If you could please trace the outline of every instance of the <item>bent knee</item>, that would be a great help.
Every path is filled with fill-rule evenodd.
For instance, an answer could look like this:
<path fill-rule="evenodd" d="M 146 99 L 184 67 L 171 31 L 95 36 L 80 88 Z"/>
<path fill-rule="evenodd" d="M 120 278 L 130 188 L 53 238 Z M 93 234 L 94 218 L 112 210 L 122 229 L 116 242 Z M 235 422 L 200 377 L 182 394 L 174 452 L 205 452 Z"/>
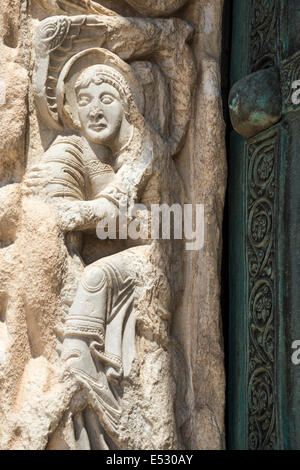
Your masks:
<path fill-rule="evenodd" d="M 82 283 L 85 288 L 89 291 L 97 291 L 101 289 L 106 282 L 106 278 L 105 274 L 101 268 L 96 266 L 91 266 L 93 267 L 89 267 L 85 268 L 82 278 Z"/>

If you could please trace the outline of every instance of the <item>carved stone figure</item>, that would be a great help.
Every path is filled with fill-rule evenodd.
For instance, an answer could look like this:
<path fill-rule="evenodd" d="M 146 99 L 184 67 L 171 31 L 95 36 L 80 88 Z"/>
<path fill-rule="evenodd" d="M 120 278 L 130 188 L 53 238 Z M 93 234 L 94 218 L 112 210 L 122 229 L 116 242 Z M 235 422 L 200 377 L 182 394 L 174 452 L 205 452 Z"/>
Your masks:
<path fill-rule="evenodd" d="M 220 38 L 217 33 L 223 2 L 171 0 L 102 0 L 33 0 L 26 10 L 23 1 L 19 19 L 0 31 L 1 63 L 12 65 L 3 76 L 6 103 L 0 106 L 1 135 L 4 143 L 0 165 L 0 449 L 148 449 L 221 448 L 223 440 L 223 362 L 219 319 L 218 286 L 220 227 L 225 173 L 223 168 L 222 125 L 218 75 Z M 184 252 L 182 240 L 156 240 L 149 231 L 151 204 L 181 205 L 185 202 L 205 203 L 206 245 L 200 252 Z M 6 22 L 13 2 L 4 1 L 0 21 Z M 106 237 L 106 227 L 117 227 L 115 237 Z M 199 81 L 195 90 L 196 63 Z M 174 11 L 177 18 L 167 18 Z"/>
<path fill-rule="evenodd" d="M 130 67 L 115 55 L 104 49 L 91 49 L 76 54 L 63 67 L 57 86 L 58 91 L 57 100 L 62 120 L 69 126 L 79 130 L 81 137 L 75 135 L 59 137 L 45 154 L 39 167 L 32 169 L 26 180 L 27 186 L 55 201 L 62 229 L 68 233 L 95 230 L 98 223 L 109 218 L 118 217 L 120 206 L 128 205 L 128 223 L 134 204 L 142 201 L 145 194 L 149 209 L 151 203 L 180 202 L 182 192 L 179 178 L 169 154 L 169 147 L 145 120 L 141 112 L 144 108 L 143 91 Z M 121 252 L 116 242 L 115 254 L 100 259 L 87 266 L 84 270 L 65 323 L 62 359 L 89 392 L 87 402 L 73 417 L 75 436 L 79 448 L 121 448 L 129 443 L 121 433 L 123 381 L 130 377 L 133 362 L 136 358 L 136 320 L 143 321 L 144 314 L 138 300 L 147 282 L 144 276 L 152 272 L 153 282 L 161 284 L 153 287 L 156 298 L 156 321 L 163 324 L 170 316 L 170 271 L 165 262 L 171 253 L 168 246 L 151 248 L 151 242 L 137 243 L 125 241 Z M 92 416 L 98 429 L 87 420 L 82 426 L 82 413 Z M 161 267 L 153 265 L 151 259 L 156 251 L 159 255 Z M 176 432 L 173 425 L 171 441 L 176 440 Z M 172 189 L 167 179 L 172 173 Z M 80 430 L 83 425 L 85 439 Z"/>

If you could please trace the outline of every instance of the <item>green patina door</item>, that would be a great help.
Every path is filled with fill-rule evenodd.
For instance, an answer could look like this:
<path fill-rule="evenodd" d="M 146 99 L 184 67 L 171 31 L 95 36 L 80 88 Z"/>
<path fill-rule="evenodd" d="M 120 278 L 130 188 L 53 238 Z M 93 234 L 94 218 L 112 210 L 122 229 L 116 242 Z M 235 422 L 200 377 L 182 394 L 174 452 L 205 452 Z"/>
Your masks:
<path fill-rule="evenodd" d="M 238 82 L 231 95 L 230 102 L 234 126 L 244 137 L 232 130 L 229 157 L 229 218 L 230 302 L 229 375 L 228 398 L 229 422 L 229 449 L 300 449 L 300 367 L 292 358 L 294 341 L 300 341 L 300 104 L 297 80 L 300 80 L 300 0 L 233 0 L 233 37 L 231 71 L 231 86 Z"/>

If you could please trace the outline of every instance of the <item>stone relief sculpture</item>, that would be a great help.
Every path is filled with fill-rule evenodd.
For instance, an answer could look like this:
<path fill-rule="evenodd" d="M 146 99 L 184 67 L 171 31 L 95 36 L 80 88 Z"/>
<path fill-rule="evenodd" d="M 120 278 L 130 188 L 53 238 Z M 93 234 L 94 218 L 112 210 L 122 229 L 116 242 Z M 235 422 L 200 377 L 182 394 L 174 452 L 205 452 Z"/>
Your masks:
<path fill-rule="evenodd" d="M 136 332 L 138 328 L 140 338 L 155 336 L 148 341 L 152 347 L 164 344 L 165 351 L 157 360 L 164 372 L 156 398 L 165 408 L 160 426 L 160 438 L 154 447 L 175 448 L 178 444 L 173 408 L 169 329 L 172 307 L 172 290 L 180 278 L 178 270 L 180 251 L 173 242 L 123 240 L 111 243 L 111 256 L 105 256 L 105 241 L 99 243 L 96 261 L 86 263 L 82 254 L 83 236 L 96 232 L 97 224 L 119 216 L 121 207 L 127 207 L 127 224 L 131 219 L 135 204 L 142 202 L 150 209 L 151 203 L 183 203 L 182 185 L 171 157 L 179 148 L 187 127 L 194 74 L 193 60 L 186 43 L 192 28 L 178 20 L 119 20 L 97 16 L 63 17 L 50 17 L 42 22 L 37 33 L 37 66 L 35 83 L 37 102 L 42 116 L 49 125 L 61 131 L 43 157 L 40 164 L 30 170 L 25 179 L 28 197 L 35 195 L 55 206 L 60 228 L 66 235 L 66 245 L 78 263 L 73 265 L 60 294 L 67 313 L 63 327 L 61 354 L 62 366 L 69 370 L 81 387 L 71 400 L 70 411 L 76 449 L 150 448 L 155 406 L 148 403 L 140 394 L 144 386 L 140 368 L 150 346 L 137 346 Z M 156 61 L 133 61 L 130 65 L 116 55 L 116 51 L 126 59 L 156 53 Z M 190 75 L 187 83 L 178 94 L 183 62 L 189 69 Z M 139 34 L 133 44 L 127 45 L 128 29 Z M 182 52 L 178 57 L 168 45 L 181 42 Z M 157 89 L 157 98 L 147 92 L 147 85 L 152 82 Z M 130 434 L 139 427 L 140 438 L 145 440 L 138 444 Z M 169 89 L 173 99 L 168 111 Z M 140 409 L 141 417 L 129 416 Z M 161 105 L 166 104 L 163 116 Z"/>
<path fill-rule="evenodd" d="M 224 388 L 223 357 L 219 311 L 219 274 L 225 177 L 219 74 L 222 3 L 211 0 L 102 0 L 35 0 L 18 3 L 4 0 L 0 15 L 0 61 L 6 71 L 0 78 L 4 82 L 6 103 L 0 106 L 0 439 L 0 449 L 177 449 L 222 448 L 224 440 Z M 151 232 L 151 205 L 205 204 L 205 247 L 199 251 L 185 251 L 184 241 L 156 239 Z M 109 238 L 105 234 L 106 225 L 117 228 L 115 235 Z M 134 237 L 141 228 L 142 236 Z"/>

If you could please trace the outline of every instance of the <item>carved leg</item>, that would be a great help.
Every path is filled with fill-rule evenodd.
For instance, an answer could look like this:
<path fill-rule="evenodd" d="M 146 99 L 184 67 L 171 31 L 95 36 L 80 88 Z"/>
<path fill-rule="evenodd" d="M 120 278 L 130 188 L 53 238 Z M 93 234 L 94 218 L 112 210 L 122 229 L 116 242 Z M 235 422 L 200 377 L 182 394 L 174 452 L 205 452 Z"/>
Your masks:
<path fill-rule="evenodd" d="M 104 272 L 99 268 L 92 265 L 85 269 L 74 300 L 70 310 L 66 324 L 65 333 L 66 336 L 81 336 L 98 341 L 100 345 L 104 345 L 104 334 L 107 303 L 107 281 Z"/>

